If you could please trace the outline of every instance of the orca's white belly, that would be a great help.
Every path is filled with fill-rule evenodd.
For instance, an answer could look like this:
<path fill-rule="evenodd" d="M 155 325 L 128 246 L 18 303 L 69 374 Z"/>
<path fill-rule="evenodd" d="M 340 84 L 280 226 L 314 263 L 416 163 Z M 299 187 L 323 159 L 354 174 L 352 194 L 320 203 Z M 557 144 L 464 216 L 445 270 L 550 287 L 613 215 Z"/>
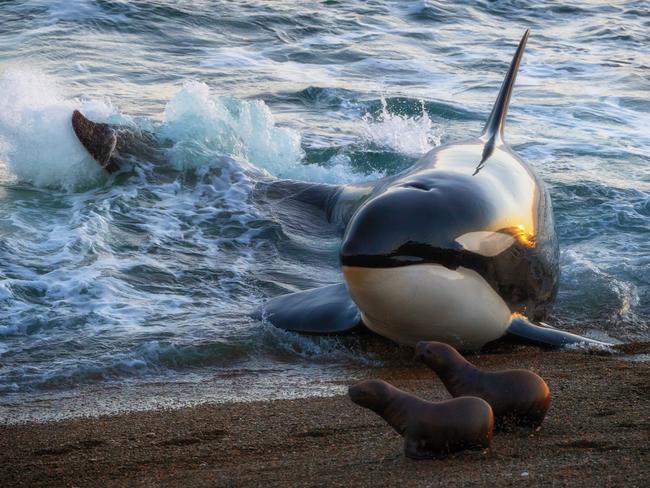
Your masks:
<path fill-rule="evenodd" d="M 343 271 L 352 297 L 362 312 L 362 319 L 366 326 L 375 332 L 399 343 L 412 345 L 421 340 L 433 340 L 447 343 L 455 347 L 466 350 L 478 349 L 487 343 L 503 336 L 510 323 L 511 313 L 507 305 L 488 283 L 475 271 L 462 267 L 452 270 L 438 264 L 419 264 L 390 268 L 365 268 L 344 266 Z"/>

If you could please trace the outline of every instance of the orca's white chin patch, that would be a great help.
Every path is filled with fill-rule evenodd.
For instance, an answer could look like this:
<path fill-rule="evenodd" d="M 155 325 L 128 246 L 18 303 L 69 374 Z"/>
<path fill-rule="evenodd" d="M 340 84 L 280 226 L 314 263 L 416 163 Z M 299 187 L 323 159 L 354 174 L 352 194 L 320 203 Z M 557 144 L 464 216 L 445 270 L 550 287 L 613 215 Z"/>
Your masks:
<path fill-rule="evenodd" d="M 438 264 L 418 264 L 391 268 L 370 268 L 343 266 L 343 272 L 353 299 L 362 312 L 362 318 L 366 326 L 375 332 L 399 343 L 412 345 L 422 340 L 432 340 L 444 342 L 461 349 L 468 350 L 478 349 L 487 343 L 503 336 L 510 322 L 511 313 L 507 305 L 488 283 L 475 271 L 461 267 L 453 271 Z"/>

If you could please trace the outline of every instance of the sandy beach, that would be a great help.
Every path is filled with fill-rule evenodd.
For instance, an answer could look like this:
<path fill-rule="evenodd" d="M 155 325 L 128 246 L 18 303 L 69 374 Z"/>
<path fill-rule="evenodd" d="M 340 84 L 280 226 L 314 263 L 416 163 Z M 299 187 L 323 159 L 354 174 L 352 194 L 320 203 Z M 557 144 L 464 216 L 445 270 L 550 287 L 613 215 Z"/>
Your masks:
<path fill-rule="evenodd" d="M 628 346 L 624 355 L 606 356 L 563 351 L 549 352 L 528 346 L 469 357 L 476 364 L 486 369 L 529 368 L 544 377 L 552 390 L 552 405 L 545 423 L 537 433 L 524 430 L 496 433 L 490 451 L 468 451 L 442 460 L 413 461 L 403 457 L 401 439 L 376 415 L 353 404 L 346 396 L 246 403 L 217 404 L 174 410 L 141 412 L 87 419 L 5 426 L 0 428 L 0 486 L 451 486 L 649 486 L 650 471 L 650 362 L 637 360 L 650 352 L 650 342 Z M 432 372 L 414 361 L 411 367 L 375 369 L 370 377 L 383 378 L 401 388 L 433 401 L 449 396 Z"/>

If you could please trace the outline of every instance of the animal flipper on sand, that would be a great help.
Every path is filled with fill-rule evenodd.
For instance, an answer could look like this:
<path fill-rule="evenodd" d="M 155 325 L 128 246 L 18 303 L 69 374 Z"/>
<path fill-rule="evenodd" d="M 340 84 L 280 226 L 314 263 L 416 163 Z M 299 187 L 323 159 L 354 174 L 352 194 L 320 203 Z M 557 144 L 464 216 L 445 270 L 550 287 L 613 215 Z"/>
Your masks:
<path fill-rule="evenodd" d="M 508 335 L 516 337 L 518 340 L 548 347 L 561 347 L 571 345 L 581 345 L 601 347 L 607 347 L 613 345 L 608 343 L 584 337 L 551 327 L 545 324 L 537 325 L 530 321 L 526 317 L 519 315 L 514 315 L 507 330 Z"/>

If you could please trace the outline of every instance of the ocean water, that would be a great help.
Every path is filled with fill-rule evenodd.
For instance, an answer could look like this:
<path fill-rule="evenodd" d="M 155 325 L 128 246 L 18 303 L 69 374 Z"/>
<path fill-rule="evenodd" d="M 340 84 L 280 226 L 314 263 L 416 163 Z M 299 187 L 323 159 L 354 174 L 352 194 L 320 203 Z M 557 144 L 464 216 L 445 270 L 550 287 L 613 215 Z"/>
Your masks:
<path fill-rule="evenodd" d="M 340 281 L 337 231 L 316 216 L 291 220 L 251 198 L 257 178 L 269 176 L 343 184 L 400 172 L 433 146 L 477 135 L 487 117 L 518 40 L 527 27 L 532 31 L 509 113 L 506 138 L 550 186 L 562 252 L 562 280 L 552 324 L 598 338 L 625 341 L 650 339 L 650 5 L 645 1 L 471 1 L 445 2 L 359 1 L 171 1 L 45 0 L 0 2 L 0 420 L 46 418 L 205 401 L 290 397 L 337 392 L 357 370 L 411 360 L 409 351 L 363 339 L 303 337 L 280 331 L 248 315 L 268 297 Z M 94 120 L 134 125 L 166 141 L 163 164 L 143 155 L 125 172 L 107 178 L 76 140 L 68 119 L 76 107 Z"/>

